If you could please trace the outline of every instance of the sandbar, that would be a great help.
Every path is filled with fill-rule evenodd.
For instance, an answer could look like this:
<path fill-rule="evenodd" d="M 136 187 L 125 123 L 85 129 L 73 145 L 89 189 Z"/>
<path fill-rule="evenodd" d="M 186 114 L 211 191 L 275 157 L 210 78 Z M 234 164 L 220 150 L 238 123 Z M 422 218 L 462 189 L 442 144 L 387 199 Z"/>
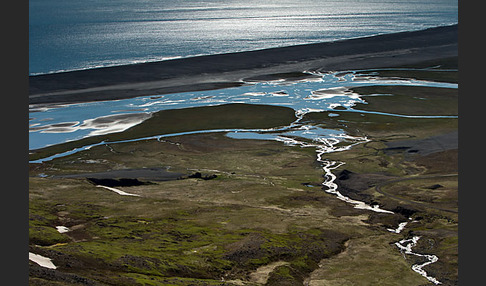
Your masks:
<path fill-rule="evenodd" d="M 300 45 L 243 52 L 212 55 L 136 64 L 30 76 L 29 81 L 29 104 L 52 104 L 112 100 L 142 96 L 202 90 L 217 89 L 245 84 L 244 79 L 263 77 L 270 75 L 307 71 L 322 72 L 390 67 L 413 64 L 425 61 L 458 56 L 458 24 L 416 31 L 403 32 L 313 44 Z"/>

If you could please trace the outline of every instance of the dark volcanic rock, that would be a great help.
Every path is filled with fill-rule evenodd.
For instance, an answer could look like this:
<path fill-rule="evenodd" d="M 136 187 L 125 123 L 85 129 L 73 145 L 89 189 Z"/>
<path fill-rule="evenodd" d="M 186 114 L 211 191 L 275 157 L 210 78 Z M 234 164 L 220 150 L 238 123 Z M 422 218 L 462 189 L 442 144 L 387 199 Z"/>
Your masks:
<path fill-rule="evenodd" d="M 397 206 L 396 208 L 392 210 L 394 213 L 398 213 L 404 215 L 406 217 L 410 217 L 418 211 L 413 209 L 403 207 L 401 206 Z"/>
<path fill-rule="evenodd" d="M 107 171 L 103 172 L 83 173 L 73 174 L 58 176 L 53 177 L 68 178 L 75 178 L 116 179 L 124 178 L 125 179 L 134 179 L 146 181 L 161 181 L 176 180 L 185 174 L 174 172 L 170 172 L 165 169 L 167 168 L 140 168 L 136 169 L 120 169 Z"/>
<path fill-rule="evenodd" d="M 345 169 L 343 170 L 337 175 L 337 179 L 340 180 L 345 180 L 349 179 L 350 175 L 350 174 L 354 173 L 348 170 Z"/>
<path fill-rule="evenodd" d="M 109 187 L 126 186 L 135 186 L 151 184 L 151 183 L 144 182 L 140 181 L 137 179 L 128 178 L 114 179 L 110 179 L 106 178 L 106 179 L 91 178 L 87 178 L 88 181 L 96 185 L 100 185 Z"/>
<path fill-rule="evenodd" d="M 218 177 L 216 176 L 218 175 L 213 174 L 211 175 L 207 175 L 203 176 L 200 172 L 197 172 L 193 174 L 188 176 L 188 178 L 199 178 L 205 180 L 210 180 Z"/>
<path fill-rule="evenodd" d="M 390 179 L 391 177 L 380 174 L 363 174 L 355 173 L 351 171 L 345 169 L 336 174 L 335 182 L 338 186 L 338 190 L 344 195 L 352 199 L 362 201 L 368 204 L 377 204 L 373 199 L 372 195 L 363 192 L 379 183 Z"/>
<path fill-rule="evenodd" d="M 425 188 L 433 190 L 440 188 L 443 187 L 443 186 L 439 184 L 435 184 L 427 187 Z"/>

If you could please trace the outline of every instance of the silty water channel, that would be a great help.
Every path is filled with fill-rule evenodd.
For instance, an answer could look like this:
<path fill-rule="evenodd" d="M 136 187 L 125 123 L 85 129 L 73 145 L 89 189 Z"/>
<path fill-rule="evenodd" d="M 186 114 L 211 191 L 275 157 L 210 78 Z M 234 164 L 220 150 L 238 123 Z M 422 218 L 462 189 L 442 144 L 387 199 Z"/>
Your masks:
<path fill-rule="evenodd" d="M 225 132 L 228 137 L 239 139 L 256 139 L 281 141 L 288 145 L 295 145 L 304 148 L 315 148 L 317 159 L 322 165 L 325 180 L 322 184 L 325 190 L 356 208 L 377 212 L 394 214 L 393 212 L 352 199 L 341 194 L 334 182 L 336 178 L 332 171 L 346 163 L 326 160 L 324 154 L 348 150 L 354 146 L 369 141 L 367 137 L 357 137 L 346 134 L 343 130 L 325 129 L 311 125 L 305 125 L 300 122 L 304 115 L 311 112 L 331 111 L 340 105 L 350 112 L 357 111 L 352 108 L 357 103 L 366 103 L 360 95 L 352 92 L 349 88 L 376 85 L 440 87 L 445 88 L 458 88 L 457 84 L 398 78 L 382 78 L 374 75 L 372 70 L 362 71 L 332 72 L 323 74 L 307 72 L 309 77 L 301 80 L 245 81 L 242 86 L 217 90 L 179 93 L 134 98 L 112 101 L 104 101 L 52 106 L 33 105 L 29 106 L 29 149 L 32 150 L 85 137 L 122 131 L 142 122 L 155 112 L 164 110 L 237 103 L 274 105 L 289 107 L 295 111 L 297 120 L 288 126 L 276 128 L 251 130 L 243 129 L 206 130 L 163 135 L 113 142 L 109 144 L 149 139 L 158 139 L 178 135 L 212 132 Z M 413 265 L 412 269 L 435 284 L 441 283 L 426 273 L 422 268 L 438 259 L 435 255 L 425 255 L 412 252 L 412 248 L 417 242 L 419 237 L 397 241 L 396 246 L 405 254 L 425 257 L 428 261 L 420 265 Z M 105 143 L 101 142 L 31 162 L 37 163 L 72 154 Z M 385 114 L 391 116 L 424 118 L 454 118 L 458 116 L 413 116 L 365 111 L 369 113 Z M 408 222 L 403 222 L 395 229 L 388 230 L 399 234 L 405 227 Z M 330 116 L 337 115 L 330 112 Z"/>

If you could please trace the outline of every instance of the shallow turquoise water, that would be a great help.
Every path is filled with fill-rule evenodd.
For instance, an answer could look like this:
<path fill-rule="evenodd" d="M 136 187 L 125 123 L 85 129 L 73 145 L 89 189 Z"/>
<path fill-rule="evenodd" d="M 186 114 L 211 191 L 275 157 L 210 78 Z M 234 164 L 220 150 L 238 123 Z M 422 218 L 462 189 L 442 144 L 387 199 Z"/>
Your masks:
<path fill-rule="evenodd" d="M 356 77 L 353 72 L 345 73 L 334 73 L 322 74 L 320 78 L 298 81 L 290 81 L 280 80 L 268 82 L 254 82 L 238 87 L 206 91 L 178 93 L 155 96 L 148 96 L 112 101 L 92 102 L 66 105 L 48 109 L 36 106 L 30 106 L 30 116 L 29 149 L 31 150 L 88 136 L 121 131 L 141 122 L 149 117 L 150 113 L 162 110 L 235 103 L 262 104 L 284 106 L 295 110 L 297 117 L 309 112 L 316 112 L 330 110 L 338 106 L 351 110 L 355 103 L 364 101 L 359 95 L 351 92 L 348 88 L 358 86 L 383 85 L 406 85 L 457 88 L 457 84 L 443 83 L 404 79 L 390 79 L 367 76 Z M 386 114 L 396 116 L 404 116 L 397 114 Z"/>

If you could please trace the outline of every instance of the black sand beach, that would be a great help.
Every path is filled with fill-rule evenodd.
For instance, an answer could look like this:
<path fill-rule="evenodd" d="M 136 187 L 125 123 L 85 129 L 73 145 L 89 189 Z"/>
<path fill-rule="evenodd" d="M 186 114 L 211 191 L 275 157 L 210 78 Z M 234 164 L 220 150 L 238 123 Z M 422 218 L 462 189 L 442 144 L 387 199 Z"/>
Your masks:
<path fill-rule="evenodd" d="M 274 74 L 305 71 L 337 71 L 341 70 L 379 68 L 411 64 L 428 60 L 457 56 L 458 25 L 453 25 L 417 31 L 389 34 L 323 43 L 293 46 L 237 53 L 232 53 L 120 66 L 93 69 L 33 76 L 29 77 L 29 104 L 67 103 L 118 99 L 149 95 L 221 88 L 243 84 L 242 79 Z"/>

